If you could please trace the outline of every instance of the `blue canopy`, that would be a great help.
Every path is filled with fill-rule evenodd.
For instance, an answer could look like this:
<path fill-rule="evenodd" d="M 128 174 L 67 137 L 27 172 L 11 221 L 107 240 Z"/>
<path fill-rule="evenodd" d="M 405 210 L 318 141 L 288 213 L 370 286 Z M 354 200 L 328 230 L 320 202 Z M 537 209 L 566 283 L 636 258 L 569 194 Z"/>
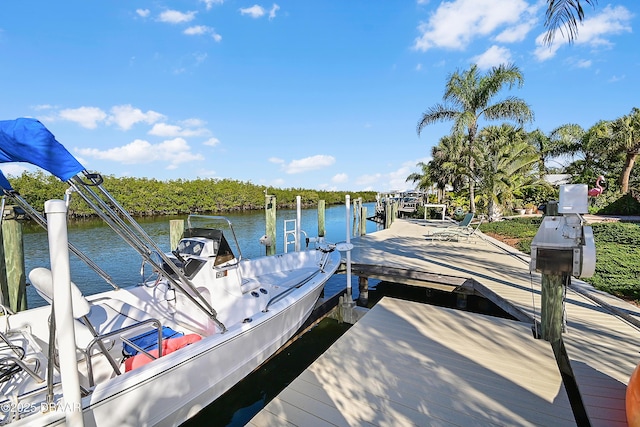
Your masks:
<path fill-rule="evenodd" d="M 15 120 L 0 121 L 0 162 L 26 162 L 40 167 L 48 171 L 63 181 L 66 181 L 85 169 L 57 140 L 54 136 L 42 123 L 35 119 L 20 118 Z"/>
<path fill-rule="evenodd" d="M 0 189 L 8 191 L 12 191 L 13 189 L 11 185 L 1 171 L 0 174 Z"/>

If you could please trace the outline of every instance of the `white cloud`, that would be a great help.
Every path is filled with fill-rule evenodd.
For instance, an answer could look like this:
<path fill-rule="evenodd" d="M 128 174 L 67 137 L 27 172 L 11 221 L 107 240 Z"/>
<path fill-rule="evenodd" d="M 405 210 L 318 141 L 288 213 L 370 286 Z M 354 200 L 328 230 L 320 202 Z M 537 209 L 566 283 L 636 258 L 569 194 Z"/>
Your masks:
<path fill-rule="evenodd" d="M 152 135 L 164 137 L 182 137 L 205 136 L 211 134 L 207 129 L 203 128 L 190 129 L 186 129 L 180 126 L 175 125 L 171 125 L 164 123 L 156 123 L 153 127 L 148 133 Z"/>
<path fill-rule="evenodd" d="M 280 158 L 275 157 L 271 157 L 267 160 L 271 163 L 280 164 L 284 164 L 285 162 L 285 160 Z"/>
<path fill-rule="evenodd" d="M 148 9 L 136 9 L 136 12 L 140 17 L 145 18 L 149 16 L 150 12 L 150 10 Z"/>
<path fill-rule="evenodd" d="M 356 184 L 360 186 L 377 184 L 382 181 L 383 174 L 377 173 L 375 174 L 367 174 L 359 176 L 356 180 Z"/>
<path fill-rule="evenodd" d="M 158 20 L 165 23 L 176 24 L 189 22 L 193 20 L 198 12 L 192 11 L 186 13 L 174 10 L 168 10 L 163 12 L 159 16 Z"/>
<path fill-rule="evenodd" d="M 503 1 L 499 0 L 456 0 L 447 2 L 442 2 L 435 12 L 431 16 L 428 22 L 422 22 L 418 27 L 420 36 L 415 39 L 414 48 L 421 51 L 426 51 L 432 48 L 464 49 L 475 37 L 486 36 L 506 26 L 519 26 L 524 16 L 529 16 L 532 10 L 526 1 L 520 0 Z"/>
<path fill-rule="evenodd" d="M 75 109 L 64 109 L 59 112 L 59 117 L 66 120 L 78 123 L 82 127 L 90 129 L 95 129 L 98 123 L 104 121 L 107 117 L 107 113 L 96 107 L 82 107 Z"/>
<path fill-rule="evenodd" d="M 507 28 L 500 33 L 495 37 L 495 40 L 502 43 L 513 43 L 523 41 L 526 37 L 529 32 L 534 28 L 537 23 L 537 18 L 532 18 L 517 25 Z"/>
<path fill-rule="evenodd" d="M 493 45 L 488 50 L 483 53 L 472 58 L 472 62 L 478 65 L 479 68 L 485 70 L 502 64 L 511 62 L 511 54 L 510 50 L 504 47 Z"/>
<path fill-rule="evenodd" d="M 165 118 L 162 114 L 150 110 L 145 113 L 139 109 L 127 104 L 128 105 L 113 106 L 110 111 L 111 114 L 106 123 L 114 123 L 123 130 L 128 130 L 137 123 L 144 122 L 148 124 L 152 124 Z"/>
<path fill-rule="evenodd" d="M 203 142 L 203 145 L 214 147 L 220 144 L 220 140 L 217 138 L 213 137 L 207 140 L 208 141 Z"/>
<path fill-rule="evenodd" d="M 205 35 L 210 34 L 213 39 L 217 42 L 222 41 L 222 36 L 217 33 L 214 28 L 203 25 L 197 25 L 186 28 L 183 32 L 186 35 Z"/>
<path fill-rule="evenodd" d="M 582 59 L 584 60 L 579 60 L 576 64 L 577 67 L 580 68 L 587 68 L 591 67 L 592 63 L 592 61 L 590 60 L 586 60 Z"/>
<path fill-rule="evenodd" d="M 46 104 L 42 104 L 40 105 L 36 105 L 32 107 L 33 109 L 37 111 L 50 110 L 54 108 L 52 105 Z"/>
<path fill-rule="evenodd" d="M 137 139 L 126 145 L 105 150 L 101 150 L 93 148 L 87 148 L 75 150 L 80 154 L 95 159 L 116 161 L 125 164 L 134 164 L 149 163 L 158 161 L 169 162 L 169 168 L 173 168 L 181 163 L 192 161 L 205 160 L 202 155 L 192 153 L 190 147 L 184 139 L 180 138 L 177 138 L 157 144 L 152 144 L 145 140 Z"/>
<path fill-rule="evenodd" d="M 18 163 L 3 163 L 0 167 L 0 169 L 5 176 L 5 177 L 12 176 L 20 176 L 24 172 L 30 170 L 25 166 Z"/>
<path fill-rule="evenodd" d="M 422 64 L 420 63 L 418 63 L 415 68 L 416 71 L 420 71 L 422 68 Z"/>
<path fill-rule="evenodd" d="M 613 43 L 606 37 L 632 31 L 630 22 L 633 15 L 629 10 L 622 6 L 615 6 L 607 5 L 600 13 L 590 18 L 584 20 L 582 24 L 578 26 L 578 32 L 577 37 L 574 42 L 576 46 L 585 45 L 594 48 L 611 46 Z M 536 38 L 536 47 L 534 54 L 539 61 L 544 61 L 553 57 L 561 47 L 569 43 L 568 40 L 562 37 L 555 37 L 553 43 L 549 46 L 545 45 L 544 40 L 545 34 L 543 33 Z"/>
<path fill-rule="evenodd" d="M 264 8 L 256 4 L 248 8 L 241 8 L 240 11 L 241 15 L 248 15 L 253 18 L 259 18 L 265 15 L 265 13 L 266 13 Z"/>
<path fill-rule="evenodd" d="M 293 174 L 305 172 L 313 170 L 318 170 L 330 166 L 335 163 L 335 159 L 333 156 L 325 155 L 316 155 L 305 158 L 296 160 L 292 160 L 289 164 L 285 166 L 285 172 L 288 174 Z"/>
<path fill-rule="evenodd" d="M 208 10 L 209 10 L 215 5 L 220 5 L 224 3 L 224 0 L 200 0 L 200 2 L 205 3 L 207 11 Z"/>
<path fill-rule="evenodd" d="M 276 17 L 276 13 L 280 8 L 280 6 L 274 3 L 272 7 L 269 12 L 269 20 L 271 20 L 275 18 Z"/>
<path fill-rule="evenodd" d="M 214 170 L 200 169 L 199 171 L 198 169 L 197 176 L 200 177 L 206 177 L 213 178 L 217 176 L 217 172 Z"/>
<path fill-rule="evenodd" d="M 206 34 L 210 29 L 211 28 L 203 25 L 196 25 L 198 26 L 187 27 L 189 28 L 185 29 L 183 33 L 187 35 L 199 35 Z"/>
<path fill-rule="evenodd" d="M 348 182 L 348 175 L 345 173 L 341 173 L 334 175 L 331 180 L 334 183 L 344 183 Z"/>
<path fill-rule="evenodd" d="M 387 173 L 365 174 L 356 178 L 356 184 L 366 190 L 386 191 L 411 189 L 413 185 L 411 182 L 406 182 L 406 177 L 417 170 L 415 165 L 419 162 L 427 162 L 431 159 L 426 157 L 404 162 L 397 169 Z"/>

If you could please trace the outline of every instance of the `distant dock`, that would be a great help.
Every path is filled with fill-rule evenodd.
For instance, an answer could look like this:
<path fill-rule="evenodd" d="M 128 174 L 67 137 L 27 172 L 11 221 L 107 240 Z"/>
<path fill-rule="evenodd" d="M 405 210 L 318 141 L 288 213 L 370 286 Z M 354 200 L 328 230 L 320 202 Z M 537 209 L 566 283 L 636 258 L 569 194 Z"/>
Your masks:
<path fill-rule="evenodd" d="M 437 227 L 432 221 L 396 220 L 389 229 L 353 239 L 353 273 L 393 280 L 393 274 L 424 287 L 483 295 L 520 321 L 515 321 L 387 298 L 382 300 L 295 381 L 250 421 L 251 426 L 296 425 L 563 425 L 626 426 L 625 405 L 626 385 L 640 358 L 640 309 L 574 278 L 567 291 L 565 306 L 567 325 L 563 338 L 565 353 L 557 362 L 549 342 L 533 338 L 532 327 L 540 316 L 540 274 L 529 273 L 527 255 L 486 236 L 469 242 L 429 241 L 426 236 Z"/>

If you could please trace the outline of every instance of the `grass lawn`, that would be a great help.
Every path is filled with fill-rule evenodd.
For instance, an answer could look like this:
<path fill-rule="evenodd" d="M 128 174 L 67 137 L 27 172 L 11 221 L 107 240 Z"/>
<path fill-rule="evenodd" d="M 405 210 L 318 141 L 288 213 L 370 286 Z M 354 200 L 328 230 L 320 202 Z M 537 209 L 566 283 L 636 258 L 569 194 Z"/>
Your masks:
<path fill-rule="evenodd" d="M 596 271 L 594 277 L 581 280 L 591 283 L 596 288 L 628 300 L 640 302 L 640 224 L 610 222 L 591 224 L 593 229 L 596 248 Z M 538 217 L 530 218 L 518 218 L 497 222 L 482 224 L 479 229 L 484 233 L 508 244 L 530 255 L 530 244 L 540 225 L 542 219 Z"/>

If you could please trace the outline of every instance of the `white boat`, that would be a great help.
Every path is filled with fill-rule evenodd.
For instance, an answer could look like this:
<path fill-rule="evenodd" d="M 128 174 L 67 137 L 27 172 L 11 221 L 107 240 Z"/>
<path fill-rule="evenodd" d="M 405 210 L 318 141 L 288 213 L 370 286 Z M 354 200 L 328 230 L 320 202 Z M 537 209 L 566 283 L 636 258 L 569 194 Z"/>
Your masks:
<path fill-rule="evenodd" d="M 69 184 L 72 191 L 90 204 L 102 218 L 142 255 L 144 262 L 152 267 L 153 274 L 137 286 L 86 296 L 70 281 L 68 252 L 83 254 L 66 240 L 66 201 L 50 200 L 45 205 L 46 219 L 27 204 L 0 174 L 2 191 L 23 206 L 33 218 L 48 228 L 51 262 L 51 268 L 37 268 L 29 273 L 30 282 L 51 305 L 14 313 L 3 307 L 4 315 L 0 316 L 0 424 L 39 426 L 59 425 L 126 426 L 178 425 L 193 416 L 264 362 L 288 341 L 310 315 L 326 282 L 338 268 L 341 258 L 334 245 L 322 244 L 313 249 L 245 260 L 231 242 L 237 244 L 231 222 L 222 217 L 190 216 L 182 239 L 173 253 L 163 253 L 151 239 L 102 187 L 100 175 L 88 173 L 36 120 L 0 121 L 0 161 L 27 161 L 44 168 Z M 222 221 L 230 227 L 230 233 L 210 224 Z M 106 280 L 109 276 L 94 265 Z M 55 151 L 58 160 L 49 159 Z M 53 328 L 48 319 L 55 319 Z"/>

